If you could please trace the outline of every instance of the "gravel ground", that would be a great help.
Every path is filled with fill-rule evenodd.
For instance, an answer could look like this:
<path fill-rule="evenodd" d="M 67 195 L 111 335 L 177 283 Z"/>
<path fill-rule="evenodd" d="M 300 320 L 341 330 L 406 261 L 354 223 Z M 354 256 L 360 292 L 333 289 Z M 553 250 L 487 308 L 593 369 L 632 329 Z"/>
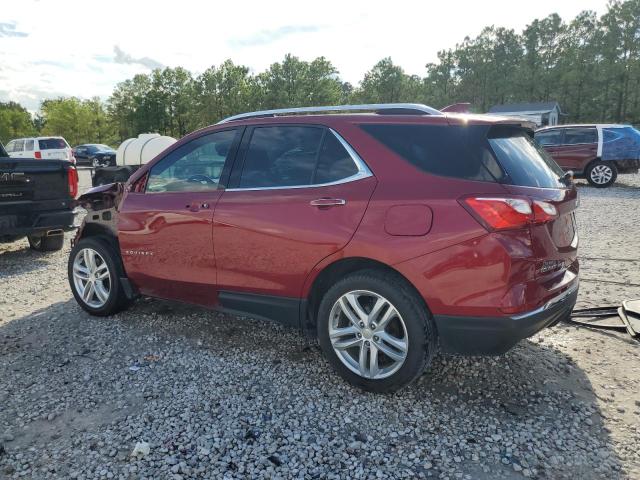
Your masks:
<path fill-rule="evenodd" d="M 66 280 L 67 247 L 61 252 L 47 255 L 30 252 L 26 241 L 0 247 L 0 478 L 429 478 L 473 479 L 516 478 L 640 478 L 640 344 L 623 335 L 559 325 L 521 343 L 506 356 L 495 358 L 440 357 L 416 384 L 394 395 L 370 395 L 350 387 L 331 371 L 316 345 L 309 345 L 296 333 L 268 323 L 155 300 L 139 300 L 129 311 L 110 318 L 91 318 L 73 302 Z M 579 225 L 583 274 L 579 302 L 581 306 L 596 306 L 640 297 L 640 263 L 637 243 L 640 236 L 640 176 L 620 176 L 618 186 L 601 191 L 580 184 Z"/>

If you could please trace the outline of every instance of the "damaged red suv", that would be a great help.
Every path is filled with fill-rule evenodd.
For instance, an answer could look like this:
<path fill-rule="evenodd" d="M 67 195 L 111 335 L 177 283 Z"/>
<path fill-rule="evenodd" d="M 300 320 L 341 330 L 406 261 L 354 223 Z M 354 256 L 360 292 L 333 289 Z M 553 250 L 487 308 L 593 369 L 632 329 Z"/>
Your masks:
<path fill-rule="evenodd" d="M 330 364 L 350 383 L 370 391 L 391 391 L 410 383 L 428 367 L 438 349 L 457 354 L 500 354 L 543 328 L 555 324 L 572 310 L 578 291 L 577 237 L 574 213 L 577 205 L 577 191 L 554 161 L 532 140 L 532 131 L 512 119 L 449 114 L 415 103 L 308 108 L 257 112 L 235 116 L 184 137 L 134 174 L 126 184 L 98 187 L 80 198 L 88 214 L 74 241 L 68 265 L 69 284 L 78 303 L 93 315 L 110 315 L 124 308 L 138 295 L 177 300 L 290 324 L 316 336 Z"/>

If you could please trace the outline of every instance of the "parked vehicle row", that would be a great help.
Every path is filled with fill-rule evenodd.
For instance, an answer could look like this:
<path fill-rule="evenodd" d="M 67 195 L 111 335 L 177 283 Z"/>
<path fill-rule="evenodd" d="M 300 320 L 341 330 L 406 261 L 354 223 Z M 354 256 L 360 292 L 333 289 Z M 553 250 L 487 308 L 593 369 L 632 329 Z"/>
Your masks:
<path fill-rule="evenodd" d="M 64 160 L 75 163 L 75 159 L 71 148 L 63 137 L 54 137 L 36 137 L 16 139 L 7 143 L 6 150 L 10 157 L 15 158 L 29 158 L 48 160 Z"/>
<path fill-rule="evenodd" d="M 637 173 L 640 167 L 640 131 L 628 125 L 591 124 L 593 125 L 566 125 L 543 128 L 535 132 L 535 138 L 551 155 L 558 164 L 566 171 L 572 170 L 577 178 L 586 178 L 591 185 L 600 188 L 607 187 L 613 184 L 616 180 L 618 173 Z"/>
<path fill-rule="evenodd" d="M 68 266 L 69 284 L 78 303 L 92 315 L 109 315 L 125 308 L 137 294 L 177 300 L 284 322 L 317 336 L 328 361 L 346 381 L 370 391 L 391 391 L 412 382 L 430 364 L 437 349 L 460 354 L 498 354 L 570 313 L 576 300 L 578 285 L 577 235 L 575 222 L 576 188 L 532 139 L 533 132 L 515 120 L 442 113 L 425 105 L 393 104 L 312 108 L 246 113 L 188 135 L 139 168 L 126 183 L 97 187 L 79 199 L 88 213 L 74 240 Z M 329 114 L 333 111 L 355 111 L 359 114 Z"/>

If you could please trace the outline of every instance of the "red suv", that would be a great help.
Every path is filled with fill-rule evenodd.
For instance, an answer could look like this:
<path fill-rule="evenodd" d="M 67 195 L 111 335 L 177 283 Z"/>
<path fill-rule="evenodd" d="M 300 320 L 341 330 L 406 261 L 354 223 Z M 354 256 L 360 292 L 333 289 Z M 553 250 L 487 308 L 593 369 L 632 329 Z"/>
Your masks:
<path fill-rule="evenodd" d="M 574 214 L 577 204 L 577 191 L 560 169 L 532 140 L 532 132 L 513 120 L 443 113 L 421 104 L 389 104 L 275 110 L 238 115 L 188 135 L 136 172 L 127 183 L 95 188 L 80 199 L 89 212 L 74 241 L 68 265 L 69 282 L 77 302 L 92 315 L 109 315 L 125 307 L 137 294 L 172 299 L 283 322 L 316 335 L 329 362 L 348 382 L 370 391 L 391 391 L 412 382 L 430 363 L 437 350 L 463 354 L 499 354 L 570 313 L 576 300 L 578 287 L 577 237 Z"/>

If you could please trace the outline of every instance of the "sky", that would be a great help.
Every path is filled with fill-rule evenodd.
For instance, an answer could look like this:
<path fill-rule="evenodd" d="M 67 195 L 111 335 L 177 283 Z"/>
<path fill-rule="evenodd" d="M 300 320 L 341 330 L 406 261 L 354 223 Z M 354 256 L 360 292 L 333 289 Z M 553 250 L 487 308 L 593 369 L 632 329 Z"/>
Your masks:
<path fill-rule="evenodd" d="M 149 1 L 144 0 L 3 0 L 0 12 L 0 101 L 16 101 L 35 113 L 42 99 L 66 96 L 107 98 L 117 83 L 154 68 L 182 66 L 196 74 L 229 58 L 257 73 L 291 53 L 306 61 L 324 55 L 336 66 L 342 79 L 357 85 L 366 71 L 382 58 L 389 56 L 409 74 L 425 75 L 425 64 L 435 61 L 439 50 L 453 47 L 467 36 L 477 36 L 484 26 L 492 25 L 513 28 L 519 32 L 534 19 L 557 13 L 565 20 L 570 20 L 582 10 L 595 10 L 599 15 L 606 11 L 607 0 L 541 0 L 525 2 L 511 0 L 385 1 L 323 0 L 319 2 L 265 0 L 216 1 L 212 0 Z"/>

